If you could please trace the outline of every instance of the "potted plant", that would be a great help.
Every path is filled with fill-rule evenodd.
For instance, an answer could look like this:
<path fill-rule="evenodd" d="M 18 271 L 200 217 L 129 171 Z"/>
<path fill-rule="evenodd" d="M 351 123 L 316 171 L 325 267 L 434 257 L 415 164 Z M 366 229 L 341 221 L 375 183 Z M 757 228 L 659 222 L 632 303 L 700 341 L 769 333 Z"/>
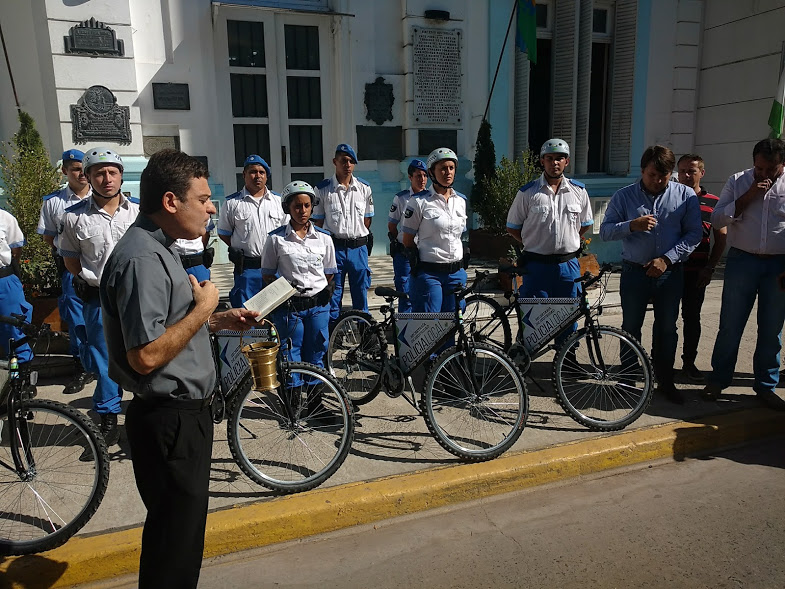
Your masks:
<path fill-rule="evenodd" d="M 55 329 L 59 326 L 59 315 L 55 316 L 57 305 L 57 297 L 60 293 L 60 281 L 50 247 L 36 231 L 44 196 L 60 188 L 60 173 L 50 162 L 49 155 L 30 115 L 23 111 L 19 111 L 20 129 L 9 142 L 3 142 L 0 148 L 0 178 L 8 210 L 17 220 L 26 239 L 26 244 L 22 250 L 20 279 L 24 287 L 25 297 L 34 306 L 34 321 L 51 323 Z"/>
<path fill-rule="evenodd" d="M 596 276 L 600 271 L 599 263 L 595 254 L 589 252 L 589 247 L 591 242 L 591 238 L 585 238 L 581 237 L 581 243 L 578 256 L 579 254 L 580 271 L 582 275 L 588 272 Z"/>

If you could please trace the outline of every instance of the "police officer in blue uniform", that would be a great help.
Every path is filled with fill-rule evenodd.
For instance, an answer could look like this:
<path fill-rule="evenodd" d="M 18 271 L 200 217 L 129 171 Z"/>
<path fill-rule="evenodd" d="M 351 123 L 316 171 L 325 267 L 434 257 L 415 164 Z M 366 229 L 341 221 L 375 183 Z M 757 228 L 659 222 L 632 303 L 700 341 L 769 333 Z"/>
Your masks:
<path fill-rule="evenodd" d="M 96 379 L 94 374 L 84 370 L 84 366 L 88 365 L 85 323 L 83 316 L 82 301 L 74 292 L 72 282 L 73 275 L 66 269 L 63 261 L 57 252 L 57 238 L 65 209 L 80 202 L 91 194 L 91 188 L 84 174 L 82 164 L 84 152 L 72 148 L 62 153 L 62 166 L 61 171 L 67 179 L 67 186 L 44 197 L 37 231 L 48 244 L 53 247 L 53 254 L 61 280 L 62 291 L 58 301 L 59 314 L 68 324 L 69 344 L 69 351 L 74 360 L 74 379 L 64 387 L 64 394 L 73 394 L 81 391 L 89 383 Z"/>
<path fill-rule="evenodd" d="M 122 158 L 110 148 L 98 147 L 86 151 L 82 165 L 92 188 L 92 195 L 66 209 L 59 238 L 59 254 L 63 256 L 66 267 L 73 275 L 74 290 L 82 301 L 90 363 L 88 369 L 97 374 L 97 383 L 93 396 L 93 408 L 101 418 L 100 429 L 108 446 L 116 444 L 119 438 L 118 415 L 121 411 L 122 388 L 108 376 L 109 355 L 104 335 L 99 290 L 102 273 L 111 253 L 116 245 L 136 219 L 139 210 L 138 201 L 124 196 L 121 191 L 123 168 Z"/>
<path fill-rule="evenodd" d="M 466 230 L 466 197 L 452 188 L 457 170 L 458 159 L 456 154 L 448 148 L 437 148 L 428 157 L 426 163 L 432 184 L 430 188 L 415 195 L 410 201 L 404 214 L 403 227 L 403 243 L 413 263 L 413 287 L 414 299 L 412 303 L 414 312 L 447 312 L 455 310 L 455 298 L 452 293 L 466 284 L 467 275 L 463 266 L 464 255 L 461 237 Z"/>
<path fill-rule="evenodd" d="M 410 187 L 397 193 L 393 199 L 388 219 L 388 235 L 390 239 L 390 253 L 393 259 L 394 277 L 395 288 L 400 292 L 411 294 L 410 289 L 411 267 L 403 243 L 403 232 L 398 230 L 402 217 L 412 196 L 425 190 L 428 177 L 426 163 L 419 159 L 413 159 L 409 165 L 407 170 L 410 183 Z M 410 313 L 412 308 L 411 298 L 399 298 L 398 313 Z"/>
<path fill-rule="evenodd" d="M 258 155 L 248 155 L 244 163 L 243 176 L 245 184 L 242 190 L 228 196 L 219 214 L 218 229 L 219 238 L 229 247 L 229 258 L 234 265 L 234 284 L 229 296 L 232 307 L 237 308 L 260 291 L 264 285 L 261 270 L 261 253 L 268 233 L 286 223 L 285 215 L 282 209 L 280 195 L 268 189 L 267 184 L 271 177 L 271 170 L 266 161 Z"/>
<path fill-rule="evenodd" d="M 21 253 L 21 248 L 26 244 L 25 239 L 17 220 L 7 211 L 0 209 L 0 315 L 9 316 L 16 314 L 25 316 L 26 320 L 30 321 L 32 317 L 32 307 L 25 299 L 22 284 L 17 274 L 17 267 Z M 0 353 L 4 358 L 9 356 L 8 344 L 10 339 L 21 339 L 25 335 L 17 328 L 5 323 L 0 323 Z M 27 343 L 16 349 L 17 360 L 21 364 L 28 362 L 33 359 L 33 353 L 31 348 Z"/>
<path fill-rule="evenodd" d="M 290 309 L 284 304 L 273 313 L 273 319 L 282 341 L 291 340 L 291 347 L 287 352 L 289 361 L 302 361 L 324 367 L 323 357 L 327 349 L 330 305 L 332 291 L 330 284 L 337 271 L 334 246 L 328 232 L 310 222 L 315 196 L 313 188 L 305 182 L 295 180 L 285 187 L 282 194 L 283 209 L 290 217 L 289 223 L 269 233 L 262 255 L 262 271 L 265 281 L 269 283 L 279 275 L 287 279 L 299 291 L 290 301 Z"/>
<path fill-rule="evenodd" d="M 352 174 L 358 160 L 354 150 L 349 144 L 339 144 L 336 148 L 334 157 L 335 175 L 317 184 L 315 188 L 316 197 L 312 217 L 315 224 L 328 230 L 332 236 L 335 247 L 338 273 L 335 279 L 335 289 L 331 303 L 330 318 L 334 321 L 340 313 L 345 280 L 348 278 L 353 308 L 368 312 L 367 291 L 371 283 L 371 273 L 368 261 L 368 256 L 373 244 L 373 235 L 369 232 L 374 211 L 372 191 L 367 182 Z"/>

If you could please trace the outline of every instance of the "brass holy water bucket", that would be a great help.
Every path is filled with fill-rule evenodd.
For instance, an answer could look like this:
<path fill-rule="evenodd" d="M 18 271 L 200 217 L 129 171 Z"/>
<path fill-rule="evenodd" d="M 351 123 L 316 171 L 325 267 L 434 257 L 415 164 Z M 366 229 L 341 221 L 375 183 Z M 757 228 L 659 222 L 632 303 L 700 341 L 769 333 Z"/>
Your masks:
<path fill-rule="evenodd" d="M 276 341 L 270 341 L 268 342 L 254 342 L 241 347 L 241 351 L 246 357 L 250 365 L 254 384 L 253 389 L 259 391 L 264 391 L 276 389 L 280 386 L 277 376 L 277 367 L 276 363 L 277 357 L 280 347 L 280 343 Z M 274 325 L 265 319 L 263 322 L 269 323 L 271 331 L 274 335 Z"/>

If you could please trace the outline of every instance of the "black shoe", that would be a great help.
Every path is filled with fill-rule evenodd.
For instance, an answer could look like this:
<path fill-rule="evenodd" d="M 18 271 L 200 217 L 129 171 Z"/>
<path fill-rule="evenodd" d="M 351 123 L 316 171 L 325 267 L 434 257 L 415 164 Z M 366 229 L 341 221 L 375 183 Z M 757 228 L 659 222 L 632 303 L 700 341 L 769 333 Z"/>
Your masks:
<path fill-rule="evenodd" d="M 693 364 L 684 364 L 681 373 L 686 379 L 688 381 L 694 383 L 704 383 L 704 378 L 703 373 Z"/>
<path fill-rule="evenodd" d="M 764 405 L 768 407 L 776 410 L 785 411 L 785 400 L 778 395 L 773 391 L 766 391 L 762 392 L 757 392 L 757 397 Z"/>
<path fill-rule="evenodd" d="M 118 443 L 119 439 L 118 417 L 117 414 L 110 413 L 101 415 L 100 431 L 108 448 Z"/>
<path fill-rule="evenodd" d="M 96 376 L 92 373 L 83 371 L 75 376 L 72 381 L 65 386 L 63 392 L 65 394 L 74 394 L 83 390 L 86 385 L 96 380 Z"/>
<path fill-rule="evenodd" d="M 685 398 L 682 392 L 677 389 L 672 383 L 668 385 L 660 385 L 658 388 L 658 392 L 665 396 L 668 400 L 675 404 L 681 405 L 685 405 Z"/>

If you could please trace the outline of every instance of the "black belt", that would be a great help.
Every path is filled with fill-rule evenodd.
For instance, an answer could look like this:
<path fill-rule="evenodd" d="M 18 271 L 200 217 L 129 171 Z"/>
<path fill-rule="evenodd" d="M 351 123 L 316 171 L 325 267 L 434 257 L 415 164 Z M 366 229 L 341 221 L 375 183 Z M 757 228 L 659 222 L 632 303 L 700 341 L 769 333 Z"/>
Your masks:
<path fill-rule="evenodd" d="M 368 236 L 361 237 L 352 239 L 347 239 L 332 237 L 334 244 L 338 247 L 357 248 L 362 246 L 366 246 L 368 242 Z"/>
<path fill-rule="evenodd" d="M 261 268 L 261 257 L 251 257 L 243 256 L 243 265 L 244 269 L 257 269 Z"/>
<path fill-rule="evenodd" d="M 450 274 L 457 271 L 463 267 L 462 261 L 458 261 L 449 263 L 433 263 L 420 261 L 417 265 L 417 269 L 418 271 L 422 270 L 441 273 L 446 273 Z"/>
<path fill-rule="evenodd" d="M 292 308 L 297 311 L 309 310 L 310 309 L 319 306 L 324 306 L 330 302 L 330 291 L 326 288 L 315 295 L 308 297 L 301 297 L 295 296 L 290 299 Z"/>
<path fill-rule="evenodd" d="M 0 268 L 0 278 L 4 278 L 9 276 L 15 273 L 12 267 L 13 266 L 6 266 L 2 268 Z"/>
<path fill-rule="evenodd" d="M 631 260 L 622 260 L 622 265 L 628 265 L 632 267 L 644 269 L 647 267 L 645 265 L 630 261 Z M 683 264 L 682 262 L 672 263 L 668 268 L 669 269 L 677 268 Z"/>
<path fill-rule="evenodd" d="M 85 302 L 101 298 L 100 297 L 100 291 L 99 287 L 89 285 L 85 285 L 82 293 L 79 297 Z"/>
<path fill-rule="evenodd" d="M 211 395 L 202 399 L 178 398 L 173 398 L 168 396 L 152 397 L 141 397 L 136 394 L 134 398 L 149 406 L 162 407 L 189 410 L 202 410 L 210 406 L 213 396 Z"/>
<path fill-rule="evenodd" d="M 523 258 L 524 262 L 530 261 L 533 262 L 557 264 L 567 262 L 578 256 L 578 251 L 569 253 L 545 255 L 524 251 Z"/>
<path fill-rule="evenodd" d="M 203 252 L 201 252 L 196 254 L 180 255 L 181 262 L 184 268 L 186 269 L 204 264 Z"/>

